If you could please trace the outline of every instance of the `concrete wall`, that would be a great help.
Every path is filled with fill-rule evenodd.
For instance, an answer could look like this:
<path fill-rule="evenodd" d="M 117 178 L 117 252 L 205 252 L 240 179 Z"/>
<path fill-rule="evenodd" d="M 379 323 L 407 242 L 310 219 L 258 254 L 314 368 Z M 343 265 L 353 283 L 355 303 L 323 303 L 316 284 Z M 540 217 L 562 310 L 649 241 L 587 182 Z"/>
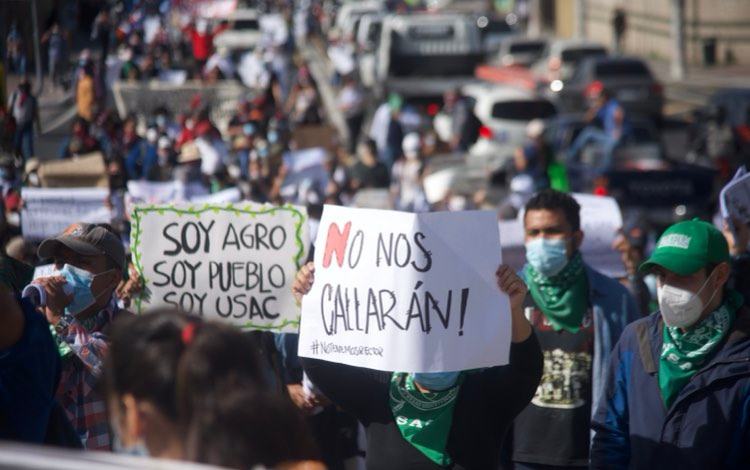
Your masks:
<path fill-rule="evenodd" d="M 742 64 L 750 64 L 750 0 L 685 0 L 686 57 L 689 64 L 702 64 L 702 49 L 705 39 L 713 37 L 717 39 L 717 63 L 724 64 L 732 61 Z M 600 41 L 608 45 L 612 43 L 611 19 L 613 8 L 622 7 L 627 13 L 628 29 L 626 35 L 626 52 L 662 59 L 668 59 L 670 54 L 670 28 L 671 0 L 588 0 L 587 5 L 587 33 L 589 38 Z M 557 0 L 564 3 L 569 0 Z"/>

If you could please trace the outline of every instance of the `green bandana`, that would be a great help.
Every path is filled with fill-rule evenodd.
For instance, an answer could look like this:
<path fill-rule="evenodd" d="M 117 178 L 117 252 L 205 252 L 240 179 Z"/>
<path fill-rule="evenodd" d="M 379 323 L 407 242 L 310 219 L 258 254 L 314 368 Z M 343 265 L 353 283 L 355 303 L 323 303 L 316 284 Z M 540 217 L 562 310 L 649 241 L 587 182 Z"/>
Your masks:
<path fill-rule="evenodd" d="M 456 386 L 444 391 L 423 393 L 417 389 L 410 374 L 402 373 L 393 373 L 390 388 L 390 406 L 397 426 L 403 438 L 437 465 L 447 466 L 453 463 L 446 449 L 447 442 L 452 423 L 454 408 L 463 378 L 463 374 L 460 375 Z"/>
<path fill-rule="evenodd" d="M 659 364 L 658 379 L 662 397 L 666 407 L 670 407 L 682 389 L 687 383 L 709 359 L 728 332 L 734 320 L 736 311 L 741 305 L 743 300 L 741 295 L 735 291 L 729 291 L 727 297 L 721 307 L 715 311 L 697 325 L 688 330 L 683 332 L 680 328 L 664 326 L 663 333 L 663 344 Z"/>
<path fill-rule="evenodd" d="M 581 254 L 577 253 L 559 274 L 551 277 L 545 277 L 527 263 L 524 273 L 529 290 L 533 300 L 556 331 L 563 329 L 572 333 L 578 332 L 583 317 L 588 307 L 588 282 Z"/>

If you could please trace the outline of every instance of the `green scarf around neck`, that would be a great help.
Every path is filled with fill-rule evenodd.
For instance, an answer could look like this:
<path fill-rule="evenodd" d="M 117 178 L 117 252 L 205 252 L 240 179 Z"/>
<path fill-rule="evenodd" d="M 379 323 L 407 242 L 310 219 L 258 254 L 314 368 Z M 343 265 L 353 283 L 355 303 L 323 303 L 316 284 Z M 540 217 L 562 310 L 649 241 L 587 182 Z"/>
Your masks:
<path fill-rule="evenodd" d="M 737 311 L 742 304 L 744 298 L 737 291 L 731 290 L 720 307 L 695 326 L 683 332 L 680 328 L 664 326 L 663 331 L 663 344 L 659 362 L 658 380 L 662 398 L 667 408 L 671 407 L 680 392 L 688 382 L 712 356 L 729 331 L 734 321 Z"/>
<path fill-rule="evenodd" d="M 460 374 L 456 385 L 445 391 L 431 392 L 424 393 L 417 389 L 411 375 L 407 373 L 393 373 L 390 385 L 390 397 L 389 402 L 395 422 L 403 438 L 433 462 L 441 466 L 448 466 L 453 462 L 447 452 L 446 446 L 452 423 L 456 400 L 465 374 Z"/>
<path fill-rule="evenodd" d="M 559 331 L 563 329 L 572 333 L 577 333 L 580 327 L 582 319 L 588 307 L 588 282 L 584 264 L 580 253 L 576 253 L 561 272 L 554 276 L 546 277 L 527 264 L 524 271 L 525 277 L 532 299 L 548 320 L 554 330 Z"/>

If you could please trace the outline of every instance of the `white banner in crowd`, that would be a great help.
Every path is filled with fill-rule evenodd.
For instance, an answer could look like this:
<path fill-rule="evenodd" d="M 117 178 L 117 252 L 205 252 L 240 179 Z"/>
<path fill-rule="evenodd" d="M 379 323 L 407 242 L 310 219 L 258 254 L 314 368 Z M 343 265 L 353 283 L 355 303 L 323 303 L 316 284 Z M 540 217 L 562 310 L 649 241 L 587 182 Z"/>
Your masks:
<path fill-rule="evenodd" d="M 585 261 L 593 268 L 610 277 L 618 278 L 626 276 L 626 271 L 619 252 L 613 249 L 612 245 L 617 234 L 623 223 L 621 211 L 616 201 L 611 197 L 574 193 L 572 195 L 581 207 L 580 213 L 581 229 L 584 233 L 584 240 L 580 251 Z M 501 234 L 503 258 L 505 262 L 517 270 L 521 269 L 525 263 L 524 234 L 523 222 L 524 212 L 520 211 L 517 219 L 499 221 L 498 225 Z"/>
<path fill-rule="evenodd" d="M 259 329 L 280 332 L 297 332 L 299 324 L 299 308 L 291 295 L 291 287 L 298 268 L 305 262 L 309 243 L 306 209 L 289 205 L 280 207 L 251 203 L 231 204 L 138 205 L 133 211 L 131 237 L 134 263 L 146 286 L 147 296 L 136 306 L 139 312 L 149 307 L 170 306 L 202 315 L 206 318 L 228 322 L 246 329 Z"/>
<path fill-rule="evenodd" d="M 581 229 L 584 233 L 584 238 L 581 250 L 584 260 L 593 268 L 608 276 L 615 278 L 624 277 L 627 273 L 621 258 L 621 254 L 612 247 L 614 241 L 623 224 L 622 214 L 615 198 L 586 194 L 572 194 L 581 206 L 580 215 Z"/>
<path fill-rule="evenodd" d="M 501 260 L 499 238 L 495 213 L 487 211 L 445 212 L 417 214 L 389 211 L 325 206 L 316 243 L 315 280 L 312 290 L 302 301 L 303 319 L 299 344 L 299 356 L 388 371 L 423 372 L 463 370 L 507 364 L 510 344 L 510 308 L 508 299 L 496 286 L 495 273 Z"/>
<path fill-rule="evenodd" d="M 111 211 L 105 204 L 110 192 L 105 188 L 22 188 L 23 207 L 21 217 L 21 228 L 24 238 L 38 241 L 58 234 L 74 222 L 97 223 L 111 223 Z"/>

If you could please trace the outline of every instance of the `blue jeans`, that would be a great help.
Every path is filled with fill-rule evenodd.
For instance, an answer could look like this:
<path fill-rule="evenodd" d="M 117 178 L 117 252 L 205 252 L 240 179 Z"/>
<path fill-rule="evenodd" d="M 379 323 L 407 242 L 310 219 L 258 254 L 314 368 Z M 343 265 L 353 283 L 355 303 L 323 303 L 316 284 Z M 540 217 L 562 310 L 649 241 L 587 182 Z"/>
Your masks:
<path fill-rule="evenodd" d="M 577 137 L 567 152 L 566 161 L 566 165 L 570 168 L 579 165 L 577 160 L 579 154 L 583 148 L 591 144 L 595 144 L 601 148 L 604 154 L 603 160 L 594 168 L 597 173 L 602 173 L 611 169 L 613 161 L 613 153 L 615 148 L 619 142 L 619 139 L 614 138 L 599 128 L 593 127 L 585 127 Z"/>
<path fill-rule="evenodd" d="M 29 158 L 33 156 L 33 121 L 19 126 L 16 130 L 14 137 L 14 147 L 18 153 L 20 153 L 25 161 Z"/>

